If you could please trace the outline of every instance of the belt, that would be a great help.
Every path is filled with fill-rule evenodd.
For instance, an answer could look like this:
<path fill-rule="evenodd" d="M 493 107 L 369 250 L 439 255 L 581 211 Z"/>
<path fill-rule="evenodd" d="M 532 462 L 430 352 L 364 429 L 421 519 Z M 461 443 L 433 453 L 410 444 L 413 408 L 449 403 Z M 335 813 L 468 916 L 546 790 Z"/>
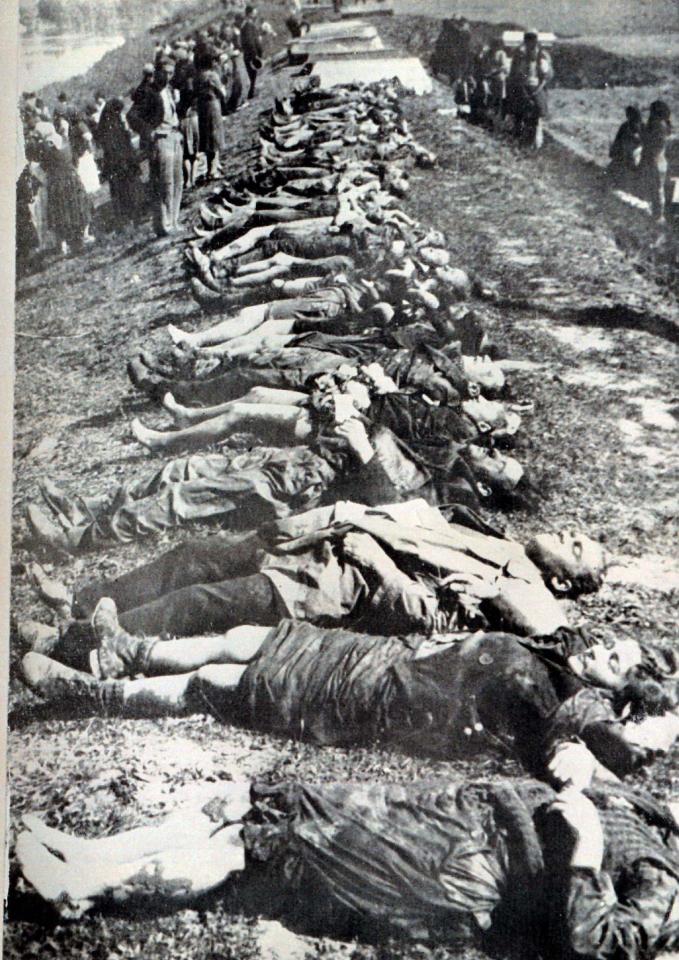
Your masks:
<path fill-rule="evenodd" d="M 159 133 L 153 134 L 153 139 L 156 140 L 163 139 L 168 137 L 172 134 L 181 132 L 180 131 L 178 126 L 177 128 L 173 128 L 173 130 L 167 133 Z"/>

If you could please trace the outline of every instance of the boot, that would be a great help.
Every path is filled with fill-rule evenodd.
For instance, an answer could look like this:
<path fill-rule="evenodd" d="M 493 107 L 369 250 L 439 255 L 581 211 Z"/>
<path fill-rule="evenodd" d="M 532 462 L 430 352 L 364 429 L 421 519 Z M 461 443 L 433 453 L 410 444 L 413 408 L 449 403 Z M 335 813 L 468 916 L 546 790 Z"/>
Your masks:
<path fill-rule="evenodd" d="M 48 479 L 39 481 L 39 489 L 46 503 L 55 514 L 64 518 L 68 525 L 75 526 L 82 524 L 89 519 L 76 504 L 75 500 L 67 496 L 63 489 Z"/>
<path fill-rule="evenodd" d="M 98 603 L 92 615 L 91 622 L 99 645 L 90 661 L 94 674 L 101 679 L 117 679 L 125 677 L 133 677 L 147 672 L 149 655 L 156 642 L 156 638 L 135 637 L 124 631 L 119 624 L 115 602 L 110 598 L 102 598 Z"/>
<path fill-rule="evenodd" d="M 87 527 L 69 525 L 66 530 L 62 530 L 54 523 L 34 504 L 29 504 L 26 511 L 26 519 L 33 538 L 40 544 L 51 549 L 69 554 L 76 552 Z"/>
<path fill-rule="evenodd" d="M 30 652 L 25 655 L 22 661 L 22 671 L 24 682 L 40 698 L 64 709 L 70 716 L 115 715 L 120 712 L 122 701 L 122 684 L 112 681 L 103 683 L 89 674 L 72 669 L 40 653 Z"/>
<path fill-rule="evenodd" d="M 56 610 L 62 618 L 67 619 L 71 617 L 71 610 L 73 599 L 72 592 L 63 584 L 57 580 L 50 578 L 40 564 L 33 562 L 27 565 L 26 572 L 29 581 L 45 604 Z"/>
<path fill-rule="evenodd" d="M 60 639 L 59 630 L 53 626 L 30 620 L 23 620 L 15 622 L 14 635 L 22 651 L 31 651 L 49 656 L 56 648 Z"/>

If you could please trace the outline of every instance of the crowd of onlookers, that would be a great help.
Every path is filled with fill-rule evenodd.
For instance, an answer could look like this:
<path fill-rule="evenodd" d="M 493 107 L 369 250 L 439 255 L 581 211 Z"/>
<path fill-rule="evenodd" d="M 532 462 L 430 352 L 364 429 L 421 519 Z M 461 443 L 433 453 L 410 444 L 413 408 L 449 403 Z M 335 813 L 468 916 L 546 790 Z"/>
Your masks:
<path fill-rule="evenodd" d="M 145 217 L 152 206 L 156 233 L 161 237 L 175 232 L 182 192 L 196 185 L 200 155 L 205 156 L 204 180 L 220 176 L 219 158 L 225 143 L 225 117 L 239 109 L 245 98 L 255 97 L 258 72 L 262 65 L 263 39 L 275 33 L 269 24 L 260 20 L 254 6 L 228 3 L 221 21 L 156 46 L 153 59 L 143 66 L 141 82 L 124 97 L 98 92 L 84 108 L 74 103 L 62 92 L 53 109 L 33 93 L 23 93 L 20 108 L 23 160 L 17 184 L 17 252 L 20 271 L 55 245 L 64 253 L 77 253 L 94 240 L 91 227 L 94 210 L 93 197 L 106 181 L 111 195 L 107 229 L 121 230 Z"/>
<path fill-rule="evenodd" d="M 20 272 L 50 247 L 76 253 L 95 239 L 91 231 L 94 196 L 106 180 L 111 194 L 107 228 L 121 230 L 145 217 L 151 204 L 155 232 L 160 238 L 176 233 L 183 189 L 195 187 L 203 155 L 205 180 L 220 177 L 220 157 L 225 145 L 224 117 L 238 110 L 245 98 L 255 97 L 258 72 L 262 65 L 263 39 L 275 33 L 251 5 L 227 1 L 221 21 L 156 46 L 154 59 L 143 66 L 141 82 L 124 98 L 99 91 L 83 109 L 61 92 L 53 109 L 33 93 L 24 93 L 20 107 L 24 161 L 17 185 L 17 253 Z M 520 139 L 539 149 L 543 140 L 543 121 L 548 113 L 547 87 L 553 76 L 552 59 L 536 31 L 529 30 L 510 56 L 500 36 L 480 45 L 473 43 L 470 25 L 463 17 L 445 21 L 431 63 L 435 72 L 448 74 L 458 103 L 472 121 L 496 129 L 507 127 Z M 611 178 L 615 186 L 638 194 L 650 202 L 654 219 L 664 223 L 670 185 L 666 147 L 671 134 L 670 110 L 664 101 L 654 101 L 645 124 L 637 107 L 630 107 L 611 147 Z M 287 0 L 287 26 L 293 37 L 304 30 L 299 0 Z"/>
<path fill-rule="evenodd" d="M 473 36 L 471 25 L 463 16 L 444 21 L 431 61 L 433 71 L 449 77 L 458 106 L 472 121 L 496 130 L 506 126 L 519 138 L 539 149 L 543 140 L 542 120 L 548 116 L 548 86 L 554 75 L 550 53 L 541 42 L 538 31 L 526 31 L 521 44 L 510 54 L 500 35 L 483 44 Z M 669 177 L 668 147 L 672 132 L 670 108 L 666 102 L 657 99 L 650 106 L 646 123 L 638 107 L 628 106 L 626 120 L 620 127 L 610 149 L 610 177 L 614 187 L 637 195 L 649 202 L 653 217 L 660 224 L 665 223 L 666 211 L 673 201 L 673 185 Z"/>
<path fill-rule="evenodd" d="M 649 201 L 654 219 L 659 223 L 664 223 L 667 206 L 673 204 L 674 198 L 669 195 L 672 183 L 669 179 L 668 144 L 672 133 L 671 112 L 667 103 L 657 99 L 649 106 L 647 123 L 643 121 L 642 113 L 638 107 L 631 105 L 626 108 L 626 119 L 620 126 L 610 148 L 609 154 L 611 163 L 609 169 L 612 184 L 617 188 L 629 192 L 639 194 Z"/>

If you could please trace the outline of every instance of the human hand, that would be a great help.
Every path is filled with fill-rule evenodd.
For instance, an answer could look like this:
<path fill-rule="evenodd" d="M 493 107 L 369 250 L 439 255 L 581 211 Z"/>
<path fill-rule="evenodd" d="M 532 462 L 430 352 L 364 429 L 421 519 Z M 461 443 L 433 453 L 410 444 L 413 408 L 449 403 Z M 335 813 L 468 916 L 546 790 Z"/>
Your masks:
<path fill-rule="evenodd" d="M 577 790 L 581 790 L 590 785 L 599 765 L 598 761 L 584 744 L 571 742 L 564 742 L 558 745 L 548 766 L 549 772 L 560 787 L 572 787 Z"/>
<path fill-rule="evenodd" d="M 604 845 L 603 831 L 597 810 L 592 802 L 579 791 L 571 787 L 561 792 L 550 808 L 560 815 L 575 835 L 575 844 L 571 857 L 571 867 L 600 870 L 603 861 Z"/>
<path fill-rule="evenodd" d="M 336 425 L 335 430 L 336 435 L 345 439 L 349 447 L 363 464 L 367 464 L 373 457 L 375 453 L 367 433 L 364 423 L 355 417 L 353 417 L 342 422 Z"/>

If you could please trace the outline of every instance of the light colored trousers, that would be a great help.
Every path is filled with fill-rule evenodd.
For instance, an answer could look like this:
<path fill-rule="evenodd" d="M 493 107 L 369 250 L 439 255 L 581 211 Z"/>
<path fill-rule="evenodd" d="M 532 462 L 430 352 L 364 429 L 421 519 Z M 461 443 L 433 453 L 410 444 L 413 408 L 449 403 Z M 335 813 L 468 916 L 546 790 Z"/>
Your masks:
<path fill-rule="evenodd" d="M 177 230 L 180 207 L 183 190 L 183 144 L 180 130 L 153 139 L 150 151 L 150 173 L 153 201 L 154 228 L 157 235 L 162 236 Z"/>

